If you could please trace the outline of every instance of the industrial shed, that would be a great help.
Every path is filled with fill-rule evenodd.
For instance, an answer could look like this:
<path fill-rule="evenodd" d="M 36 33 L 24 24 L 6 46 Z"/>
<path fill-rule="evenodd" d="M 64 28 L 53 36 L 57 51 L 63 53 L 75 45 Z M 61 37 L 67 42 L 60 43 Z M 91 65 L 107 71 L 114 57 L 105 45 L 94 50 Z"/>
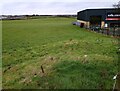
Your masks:
<path fill-rule="evenodd" d="M 118 9 L 108 8 L 106 9 L 88 9 L 77 12 L 77 21 L 81 23 L 79 24 L 83 24 L 81 25 L 85 27 L 85 28 L 89 28 L 95 26 L 102 28 L 109 27 L 107 28 L 114 27 L 120 27 L 120 13 Z"/>

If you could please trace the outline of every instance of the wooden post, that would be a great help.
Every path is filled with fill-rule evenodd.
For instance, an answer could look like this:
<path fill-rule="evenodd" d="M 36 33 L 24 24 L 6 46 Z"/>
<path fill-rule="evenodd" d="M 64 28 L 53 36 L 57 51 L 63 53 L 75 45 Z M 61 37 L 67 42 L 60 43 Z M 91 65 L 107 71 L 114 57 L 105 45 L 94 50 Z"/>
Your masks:
<path fill-rule="evenodd" d="M 42 73 L 44 73 L 44 70 L 42 64 L 41 67 Z"/>

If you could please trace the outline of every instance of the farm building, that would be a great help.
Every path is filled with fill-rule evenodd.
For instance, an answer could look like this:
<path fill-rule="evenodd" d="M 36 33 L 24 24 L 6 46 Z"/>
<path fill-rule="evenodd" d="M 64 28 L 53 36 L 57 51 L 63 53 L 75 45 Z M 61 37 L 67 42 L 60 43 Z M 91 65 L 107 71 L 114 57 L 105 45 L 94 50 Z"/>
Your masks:
<path fill-rule="evenodd" d="M 81 27 L 90 28 L 94 26 L 102 28 L 109 27 L 107 28 L 112 27 L 120 27 L 120 11 L 119 13 L 118 9 L 108 8 L 106 9 L 88 9 L 81 11 L 80 10 L 77 14 L 77 21 L 80 22 L 81 26 Z"/>

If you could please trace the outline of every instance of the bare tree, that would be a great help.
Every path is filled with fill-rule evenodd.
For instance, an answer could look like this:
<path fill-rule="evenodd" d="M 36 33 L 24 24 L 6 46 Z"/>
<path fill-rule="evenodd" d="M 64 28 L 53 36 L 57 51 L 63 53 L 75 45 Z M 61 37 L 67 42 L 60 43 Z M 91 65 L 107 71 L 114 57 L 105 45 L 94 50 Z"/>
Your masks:
<path fill-rule="evenodd" d="M 114 7 L 118 9 L 120 9 L 120 0 L 117 4 L 113 4 L 113 8 Z"/>

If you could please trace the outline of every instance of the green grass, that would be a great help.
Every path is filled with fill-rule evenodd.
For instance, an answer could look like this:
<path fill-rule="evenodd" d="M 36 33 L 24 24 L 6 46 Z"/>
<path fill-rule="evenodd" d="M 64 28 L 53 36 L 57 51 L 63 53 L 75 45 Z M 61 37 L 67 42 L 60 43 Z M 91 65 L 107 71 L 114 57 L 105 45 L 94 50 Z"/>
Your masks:
<path fill-rule="evenodd" d="M 37 89 L 93 89 L 112 89 L 114 81 L 112 78 L 117 73 L 118 61 L 118 43 L 117 39 L 112 37 L 88 31 L 88 30 L 80 28 L 71 24 L 76 19 L 72 18 L 52 18 L 47 18 L 34 19 L 24 20 L 10 20 L 2 22 L 3 26 L 2 39 L 3 47 L 2 51 L 3 55 L 3 62 L 2 66 L 3 72 L 3 88 L 9 88 L 24 89 L 28 88 Z M 46 73 L 42 73 L 41 68 L 41 64 L 45 72 Z"/>

